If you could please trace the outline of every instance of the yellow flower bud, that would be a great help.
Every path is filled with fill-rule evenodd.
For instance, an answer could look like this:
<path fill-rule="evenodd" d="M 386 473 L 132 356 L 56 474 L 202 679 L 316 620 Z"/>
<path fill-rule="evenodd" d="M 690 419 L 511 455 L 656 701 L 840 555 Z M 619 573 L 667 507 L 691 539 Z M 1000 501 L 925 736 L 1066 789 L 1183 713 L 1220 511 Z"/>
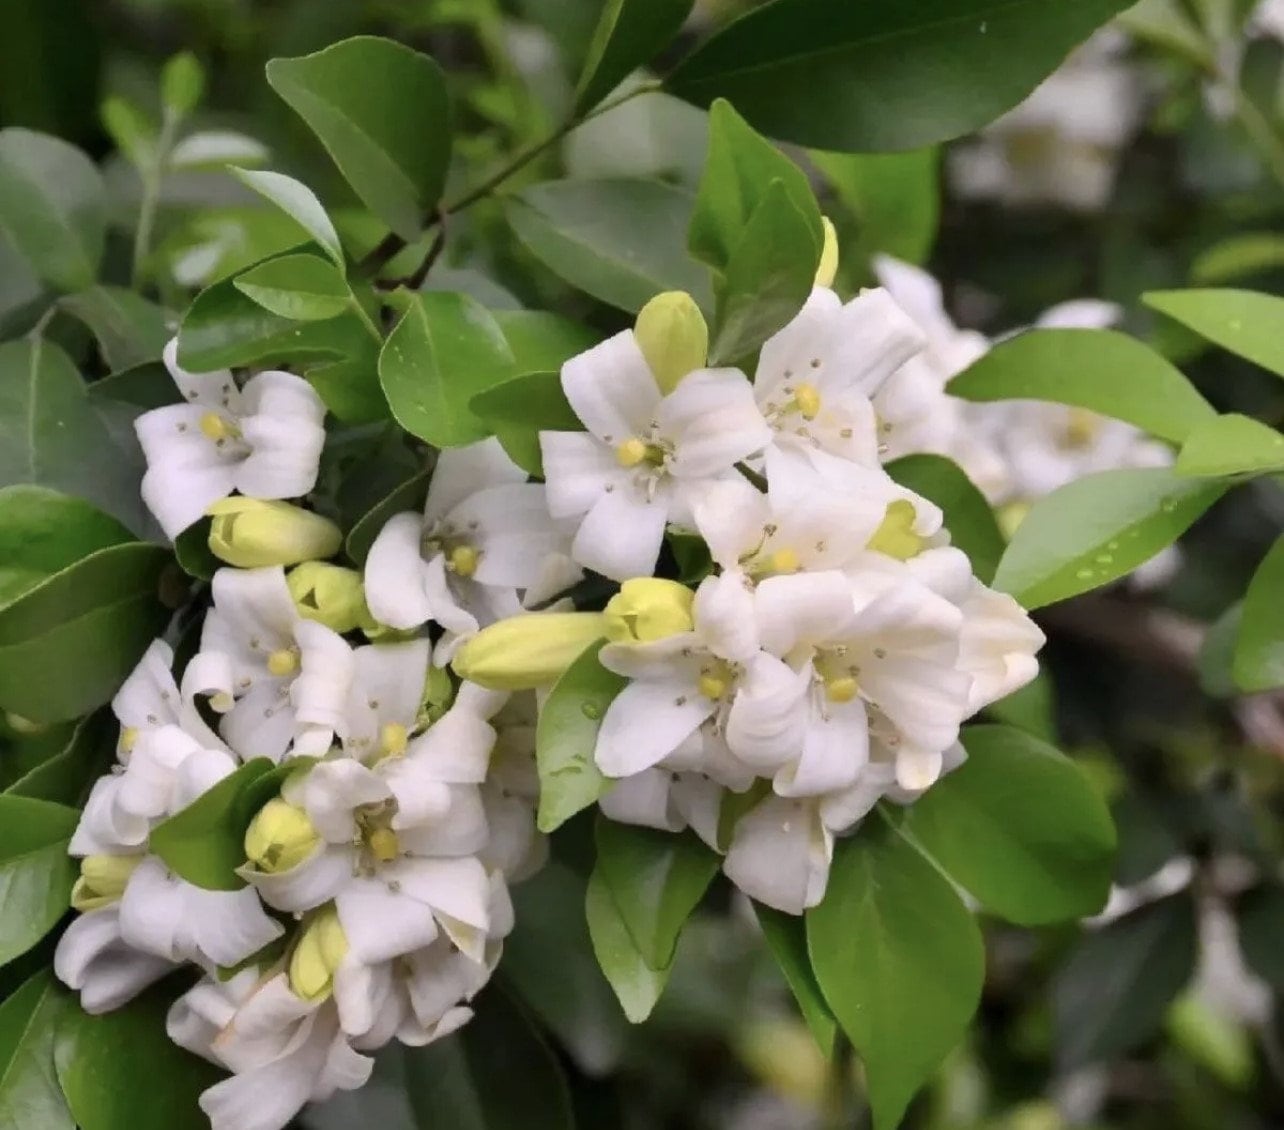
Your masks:
<path fill-rule="evenodd" d="M 913 530 L 916 514 L 912 503 L 904 499 L 899 499 L 888 505 L 884 519 L 868 543 L 867 548 L 901 560 L 907 560 L 917 555 L 925 547 L 926 539 Z"/>
<path fill-rule="evenodd" d="M 320 1001 L 330 996 L 333 990 L 333 977 L 348 952 L 348 941 L 332 902 L 316 912 L 307 920 L 290 960 L 288 973 L 290 988 L 298 996 L 307 1001 Z"/>
<path fill-rule="evenodd" d="M 455 654 L 451 667 L 461 678 L 494 690 L 523 690 L 548 685 L 554 682 L 589 645 L 605 636 L 607 619 L 603 614 L 587 612 L 536 612 L 511 617 L 484 628 L 460 647 Z"/>
<path fill-rule="evenodd" d="M 823 216 L 821 221 L 823 230 L 823 246 L 814 281 L 817 287 L 832 287 L 839 264 L 839 251 L 836 231 L 831 220 Z"/>
<path fill-rule="evenodd" d="M 606 605 L 606 635 L 612 642 L 625 643 L 649 642 L 691 630 L 693 623 L 692 612 L 694 592 L 677 581 L 655 578 L 634 578 L 624 582 L 619 592 Z"/>
<path fill-rule="evenodd" d="M 213 518 L 209 538 L 209 548 L 215 556 L 231 565 L 242 568 L 291 565 L 336 554 L 342 543 L 342 533 L 338 526 L 324 517 L 286 502 L 262 500 L 236 496 L 213 503 L 206 512 Z"/>
<path fill-rule="evenodd" d="M 111 856 L 107 855 L 92 855 L 81 860 L 81 873 L 71 892 L 71 907 L 80 912 L 96 910 L 119 901 L 131 876 L 143 859 L 144 855 Z"/>
<path fill-rule="evenodd" d="M 634 331 L 636 341 L 662 392 L 670 393 L 686 375 L 707 365 L 708 328 L 703 316 L 691 295 L 680 290 L 660 293 L 648 302 L 638 314 Z"/>
<path fill-rule="evenodd" d="M 308 561 L 291 570 L 287 577 L 287 584 L 300 616 L 318 622 L 341 634 L 351 631 L 358 627 L 374 627 L 374 622 L 365 602 L 364 588 L 360 574 L 355 570 L 320 561 Z"/>
<path fill-rule="evenodd" d="M 288 871 L 306 860 L 321 842 L 307 813 L 279 798 L 274 798 L 263 807 L 250 823 L 245 833 L 244 844 L 247 859 L 263 872 L 274 873 Z"/>

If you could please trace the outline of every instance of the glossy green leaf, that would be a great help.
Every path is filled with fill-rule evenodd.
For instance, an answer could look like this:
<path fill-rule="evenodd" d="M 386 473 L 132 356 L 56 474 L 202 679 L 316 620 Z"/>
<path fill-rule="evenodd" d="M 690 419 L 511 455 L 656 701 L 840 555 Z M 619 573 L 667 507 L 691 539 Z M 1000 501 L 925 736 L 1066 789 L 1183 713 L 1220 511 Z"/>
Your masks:
<path fill-rule="evenodd" d="M 926 261 L 936 237 L 940 211 L 939 153 L 935 146 L 896 154 L 849 154 L 814 151 L 809 156 L 836 194 L 839 202 L 857 222 L 857 237 L 853 248 L 843 247 L 844 255 L 852 254 L 860 263 L 879 252 L 916 265 Z"/>
<path fill-rule="evenodd" d="M 903 457 L 887 464 L 886 471 L 896 482 L 935 503 L 944 512 L 944 526 L 950 535 L 950 543 L 966 553 L 978 578 L 986 584 L 990 583 L 1006 548 L 1006 544 L 989 503 L 958 465 L 940 455 L 921 454 Z"/>
<path fill-rule="evenodd" d="M 651 969 L 644 960 L 626 925 L 606 883 L 599 873 L 595 872 L 589 881 L 584 901 L 584 913 L 596 960 L 630 1023 L 640 1024 L 650 1015 L 662 994 L 668 979 L 669 967 L 659 970 Z"/>
<path fill-rule="evenodd" d="M 190 805 L 160 823 L 152 831 L 148 848 L 177 875 L 206 890 L 231 891 L 245 887 L 246 881 L 235 871 L 246 863 L 244 840 L 246 829 L 256 813 L 276 794 L 284 778 L 301 766 L 298 758 L 278 765 L 265 757 L 256 757 L 239 766 L 236 771 L 209 789 Z"/>
<path fill-rule="evenodd" d="M 330 261 L 305 253 L 285 255 L 271 259 L 237 276 L 232 282 L 237 290 L 268 311 L 295 321 L 323 321 L 333 318 L 350 309 L 354 300 L 342 273 Z"/>
<path fill-rule="evenodd" d="M 961 1038 L 977 1006 L 984 977 L 984 949 L 979 929 L 950 884 L 923 856 L 884 821 L 874 815 L 855 837 L 837 842 L 825 898 L 806 915 L 807 941 L 815 976 L 834 1015 L 864 1062 L 875 1130 L 893 1130 L 910 1101 Z"/>
<path fill-rule="evenodd" d="M 426 471 L 421 471 L 400 484 L 353 525 L 345 540 L 345 553 L 355 565 L 362 566 L 378 534 L 389 518 L 402 511 L 422 509 L 430 474 Z"/>
<path fill-rule="evenodd" d="M 603 667 L 597 660 L 602 644 L 595 644 L 586 649 L 559 678 L 541 708 L 536 733 L 536 757 L 541 786 L 537 824 L 542 832 L 552 832 L 572 816 L 595 803 L 609 785 L 596 766 L 594 752 L 602 720 L 610 704 L 627 683 L 627 679 Z"/>
<path fill-rule="evenodd" d="M 1276 993 L 1284 991 L 1284 949 L 1279 944 L 1284 932 L 1284 889 L 1271 881 L 1250 890 L 1239 901 L 1235 911 L 1238 924 L 1238 940 L 1241 952 L 1250 969 L 1269 984 Z"/>
<path fill-rule="evenodd" d="M 729 364 L 752 353 L 796 316 L 812 291 L 822 245 L 805 212 L 795 205 L 783 180 L 772 181 L 753 212 L 731 256 L 717 290 L 717 305 L 709 349 L 710 365 Z"/>
<path fill-rule="evenodd" d="M 1099 929 L 1087 933 L 1057 977 L 1052 994 L 1059 1061 L 1068 1069 L 1095 1062 L 1107 1062 L 1146 1043 L 1159 1033 L 1167 1007 L 1193 975 L 1197 948 L 1195 910 L 1189 894 L 1184 892 L 1143 906 Z"/>
<path fill-rule="evenodd" d="M 93 1017 L 74 1007 L 65 1008 L 59 1021 L 54 1056 L 57 1078 L 70 1109 L 80 1130 L 176 1130 L 180 1127 L 200 1127 L 209 1121 L 197 1105 L 200 1093 L 225 1077 L 221 1070 L 179 1047 L 166 1034 L 166 1015 L 180 988 L 166 981 L 116 1011 Z"/>
<path fill-rule="evenodd" d="M 94 284 L 105 244 L 106 214 L 104 185 L 98 170 L 84 153 L 60 139 L 20 128 L 0 130 L 0 229 L 30 265 L 37 276 L 59 291 L 79 291 Z"/>
<path fill-rule="evenodd" d="M 777 0 L 726 26 L 680 63 L 664 84 L 671 93 L 705 107 L 718 97 L 728 98 L 756 129 L 773 137 L 815 148 L 858 152 L 914 149 L 974 131 L 1017 104 L 1062 62 L 1071 49 L 1135 0 L 919 0 L 911 4 L 897 2 L 853 3 L 849 0 Z"/>
<path fill-rule="evenodd" d="M 240 181 L 275 205 L 301 229 L 301 236 L 309 237 L 319 245 L 341 270 L 344 265 L 344 256 L 339 237 L 329 216 L 311 189 L 297 180 L 276 172 L 233 169 L 233 173 Z"/>
<path fill-rule="evenodd" d="M 1018 925 L 1039 925 L 1089 916 L 1100 911 L 1108 897 L 1114 864 L 1115 832 L 1108 809 L 1099 792 L 1075 764 L 1051 746 L 1008 726 L 983 725 L 966 728 L 962 738 L 969 757 L 908 809 L 904 826 L 910 835 L 959 884 L 977 898 L 984 908 Z"/>
<path fill-rule="evenodd" d="M 1215 285 L 1284 268 L 1284 236 L 1268 232 L 1238 234 L 1215 244 L 1200 253 L 1191 265 L 1191 281 L 1200 285 Z"/>
<path fill-rule="evenodd" d="M 465 295 L 447 292 L 431 292 L 415 295 L 407 311 L 387 339 L 379 357 L 379 377 L 393 415 L 406 431 L 439 447 L 457 447 L 485 438 L 489 433 L 470 407 L 471 398 L 512 376 L 515 360 L 497 323 L 484 307 Z"/>
<path fill-rule="evenodd" d="M 96 338 L 104 360 L 112 370 L 122 370 L 160 359 L 166 343 L 172 335 L 167 312 L 161 307 L 124 288 L 98 285 L 63 298 L 59 305 L 87 326 Z"/>
<path fill-rule="evenodd" d="M 694 6 L 694 0 L 606 0 L 596 26 L 575 94 L 574 110 L 579 115 L 591 110 L 634 70 L 647 63 L 674 38 Z"/>
<path fill-rule="evenodd" d="M 0 795 L 0 965 L 4 965 L 36 945 L 69 909 L 70 892 L 79 869 L 67 853 L 67 846 L 80 816 L 73 808 L 7 793 Z"/>
<path fill-rule="evenodd" d="M 1012 595 L 1026 608 L 1033 609 L 1094 589 L 1129 573 L 1179 538 L 1226 490 L 1225 482 L 1186 479 L 1165 468 L 1147 468 L 1102 472 L 1086 476 L 1037 501 L 1018 528 L 997 569 L 993 586 Z"/>
<path fill-rule="evenodd" d="M 755 903 L 754 910 L 768 947 L 797 1002 L 808 1027 L 822 1052 L 827 1057 L 832 1055 L 837 1024 L 813 971 L 807 944 L 806 924 L 802 917 L 787 914 Z"/>
<path fill-rule="evenodd" d="M 1192 430 L 1181 449 L 1176 464 L 1178 473 L 1193 476 L 1212 476 L 1263 473 L 1284 470 L 1284 434 L 1250 417 L 1232 413 L 1214 417 Z"/>
<path fill-rule="evenodd" d="M 87 391 L 91 403 L 109 402 L 144 410 L 180 403 L 182 397 L 170 374 L 160 360 L 140 364 L 109 374 L 90 383 Z"/>
<path fill-rule="evenodd" d="M 574 287 L 610 305 L 634 314 L 657 293 L 669 290 L 688 290 L 704 309 L 712 306 L 708 272 L 686 254 L 686 235 L 695 198 L 687 191 L 655 180 L 621 179 L 555 181 L 537 185 L 506 199 L 506 216 L 517 237 L 539 261 Z"/>
<path fill-rule="evenodd" d="M 444 76 L 433 59 L 392 40 L 360 35 L 340 42 L 309 56 L 273 59 L 266 65 L 269 85 L 308 123 L 360 199 L 396 233 L 407 239 L 415 239 L 440 196 L 450 158 L 450 111 Z"/>
<path fill-rule="evenodd" d="M 648 968 L 659 971 L 670 967 L 681 930 L 719 869 L 719 858 L 691 832 L 676 834 L 599 819 L 596 826 L 597 862 L 594 873 L 608 890 L 629 934 Z"/>
<path fill-rule="evenodd" d="M 719 98 L 711 108 L 708 152 L 687 237 L 691 253 L 718 271 L 727 270 L 755 214 L 775 182 L 780 182 L 787 197 L 805 220 L 818 254 L 823 238 L 820 212 L 806 174 L 787 156 L 751 128 L 729 103 Z"/>
<path fill-rule="evenodd" d="M 1046 668 L 1041 668 L 1039 674 L 1028 684 L 985 708 L 986 718 L 1017 728 L 1043 741 L 1055 743 L 1056 735 L 1054 689 L 1052 681 Z"/>
<path fill-rule="evenodd" d="M 69 738 L 48 743 L 45 755 L 33 764 L 26 764 L 8 784 L 4 775 L 0 775 L 4 793 L 71 806 L 81 805 L 94 781 L 109 770 L 115 759 L 118 726 L 113 717 L 98 713 L 81 720 L 73 727 Z M 65 726 L 58 726 L 23 744 L 29 747 L 42 738 L 64 735 Z M 15 751 L 6 751 L 6 759 Z"/>
<path fill-rule="evenodd" d="M 1238 637 L 1235 647 L 1232 670 L 1235 681 L 1241 690 L 1252 692 L 1267 690 L 1284 685 L 1284 537 L 1280 537 L 1272 546 L 1252 577 L 1243 604 Z"/>
<path fill-rule="evenodd" d="M 511 459 L 530 474 L 542 477 L 543 471 L 539 432 L 544 431 L 584 431 L 584 426 L 566 399 L 558 372 L 540 372 L 526 374 L 504 382 L 470 400 L 471 410 L 496 436 Z"/>
<path fill-rule="evenodd" d="M 1179 291 L 1151 292 L 1142 296 L 1148 306 L 1173 319 L 1215 344 L 1280 376 L 1284 376 L 1284 339 L 1278 331 L 1284 321 L 1284 298 L 1245 290 L 1225 289 L 1193 289 Z"/>
<path fill-rule="evenodd" d="M 1196 426 L 1214 417 L 1214 410 L 1180 371 L 1144 344 L 1124 334 L 1109 330 L 1039 329 L 1023 333 L 998 344 L 949 383 L 950 394 L 981 402 L 1019 398 L 1052 401 L 1084 408 L 1131 423 L 1157 437 L 1180 444 Z"/>
<path fill-rule="evenodd" d="M 590 328 L 568 318 L 544 311 L 526 310 L 499 310 L 492 313 L 506 340 L 515 360 L 515 371 L 520 374 L 556 371 L 569 359 L 597 344 L 602 336 Z"/>
<path fill-rule="evenodd" d="M 75 1130 L 75 1125 L 54 1073 L 54 1042 L 59 1016 L 68 1006 L 68 995 L 56 982 L 51 971 L 45 970 L 33 976 L 0 1004 L 0 1125 L 9 1130 Z"/>

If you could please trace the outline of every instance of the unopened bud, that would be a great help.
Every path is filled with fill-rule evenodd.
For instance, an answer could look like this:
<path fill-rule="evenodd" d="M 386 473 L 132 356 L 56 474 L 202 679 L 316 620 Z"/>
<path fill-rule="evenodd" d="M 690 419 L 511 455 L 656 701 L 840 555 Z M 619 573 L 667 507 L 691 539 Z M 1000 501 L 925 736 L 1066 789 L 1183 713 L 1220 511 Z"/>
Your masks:
<path fill-rule="evenodd" d="M 85 912 L 95 910 L 116 903 L 121 899 L 130 878 L 144 857 L 140 855 L 111 856 L 107 855 L 90 855 L 81 860 L 81 873 L 74 885 L 71 894 L 71 906 L 78 911 Z"/>
<path fill-rule="evenodd" d="M 324 624 L 340 635 L 360 627 L 373 626 L 373 619 L 367 607 L 361 575 L 354 570 L 320 561 L 307 561 L 290 571 L 286 578 L 288 587 L 301 617 Z"/>
<path fill-rule="evenodd" d="M 822 216 L 823 245 L 813 285 L 820 287 L 832 287 L 839 264 L 839 251 L 836 231 L 832 222 L 828 217 Z"/>
<path fill-rule="evenodd" d="M 486 627 L 465 642 L 455 653 L 451 666 L 461 678 L 495 690 L 524 690 L 552 684 L 588 646 L 605 636 L 607 619 L 603 614 L 587 612 L 535 612 L 508 618 Z"/>
<path fill-rule="evenodd" d="M 676 581 L 658 578 L 634 578 L 624 582 L 620 590 L 606 605 L 606 636 L 614 643 L 635 643 L 650 642 L 691 630 L 693 626 L 692 612 L 694 597 L 692 590 Z"/>
<path fill-rule="evenodd" d="M 231 565 L 242 568 L 292 565 L 334 555 L 342 544 L 342 533 L 338 526 L 322 516 L 282 501 L 262 500 L 237 496 L 217 501 L 207 509 L 212 519 L 208 546 L 215 556 Z"/>
<path fill-rule="evenodd" d="M 277 873 L 291 870 L 309 857 L 321 841 L 307 813 L 279 798 L 274 798 L 267 803 L 252 820 L 245 833 L 244 846 L 247 859 L 261 871 L 268 873 Z"/>
<path fill-rule="evenodd" d="M 648 302 L 639 313 L 634 328 L 635 339 L 661 391 L 666 394 L 672 391 L 684 377 L 706 365 L 708 346 L 708 326 L 692 296 L 682 290 L 660 293 Z"/>
<path fill-rule="evenodd" d="M 309 918 L 296 945 L 289 964 L 289 982 L 291 990 L 302 999 L 312 1002 L 323 1000 L 331 995 L 333 988 L 333 977 L 348 952 L 348 941 L 333 904 L 328 904 Z"/>
<path fill-rule="evenodd" d="M 917 515 L 913 504 L 905 499 L 899 499 L 889 504 L 882 522 L 868 543 L 867 548 L 901 560 L 907 560 L 922 552 L 927 540 L 913 530 Z"/>

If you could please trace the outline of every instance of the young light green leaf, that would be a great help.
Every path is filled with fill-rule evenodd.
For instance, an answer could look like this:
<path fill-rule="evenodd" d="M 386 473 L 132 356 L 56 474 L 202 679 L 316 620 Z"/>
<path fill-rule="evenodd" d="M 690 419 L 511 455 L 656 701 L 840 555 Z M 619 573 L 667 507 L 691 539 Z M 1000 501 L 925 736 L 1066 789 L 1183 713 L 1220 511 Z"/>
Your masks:
<path fill-rule="evenodd" d="M 269 151 L 263 143 L 249 136 L 230 130 L 207 130 L 191 134 L 179 141 L 169 153 L 168 168 L 180 170 L 225 166 L 253 166 L 263 164 L 269 158 Z"/>
<path fill-rule="evenodd" d="M 133 103 L 122 96 L 110 96 L 104 100 L 100 109 L 100 116 L 104 127 L 117 147 L 130 163 L 139 169 L 146 169 L 154 162 L 157 137 L 157 126 Z"/>
<path fill-rule="evenodd" d="M 1202 286 L 1210 286 L 1256 275 L 1284 267 L 1284 236 L 1268 232 L 1238 234 L 1214 244 L 1196 256 L 1191 266 L 1190 275 L 1192 282 Z"/>
<path fill-rule="evenodd" d="M 167 112 L 178 118 L 186 117 L 198 106 L 204 91 L 205 81 L 204 68 L 190 51 L 183 51 L 169 58 L 161 71 L 161 100 Z"/>
<path fill-rule="evenodd" d="M 80 815 L 70 807 L 7 793 L 0 795 L 0 965 L 6 964 L 35 946 L 69 909 L 70 892 L 79 869 L 67 853 L 67 846 Z"/>
<path fill-rule="evenodd" d="M 270 312 L 295 321 L 325 321 L 352 309 L 354 300 L 343 274 L 330 262 L 314 255 L 299 253 L 272 258 L 234 278 L 233 284 L 239 291 Z"/>
<path fill-rule="evenodd" d="M 540 431 L 581 431 L 585 428 L 567 401 L 557 372 L 527 373 L 504 382 L 474 397 L 470 403 L 471 410 L 496 436 L 511 459 L 530 474 L 543 477 L 542 454 L 539 439 Z"/>
<path fill-rule="evenodd" d="M 747 227 L 775 182 L 781 183 L 786 196 L 804 218 L 818 252 L 824 238 L 820 212 L 809 182 L 802 170 L 771 143 L 755 132 L 726 100 L 718 99 L 711 106 L 709 148 L 688 232 L 688 245 L 692 254 L 718 271 L 727 271 L 740 243 L 747 237 Z"/>
<path fill-rule="evenodd" d="M 42 970 L 30 978 L 0 1004 L 0 1125 L 18 1130 L 19 1126 L 42 1130 L 75 1130 L 75 1124 L 53 1072 L 55 1035 L 59 1017 L 68 1004 L 68 994 L 57 984 L 51 970 Z"/>
<path fill-rule="evenodd" d="M 1036 399 L 1069 404 L 1131 423 L 1155 436 L 1180 444 L 1194 427 L 1213 417 L 1215 412 L 1183 374 L 1153 350 L 1130 336 L 1110 330 L 1042 329 L 1025 332 L 1000 343 L 949 382 L 950 394 L 978 402 L 1012 399 Z"/>
<path fill-rule="evenodd" d="M 596 826 L 597 860 L 595 873 L 606 887 L 644 963 L 652 970 L 662 971 L 671 965 L 681 930 L 719 869 L 719 857 L 690 832 L 676 834 L 599 819 Z"/>
<path fill-rule="evenodd" d="M 944 512 L 944 526 L 950 535 L 950 543 L 966 553 L 978 578 L 989 585 L 1005 550 L 1006 544 L 989 503 L 958 465 L 943 457 L 929 454 L 904 456 L 886 465 L 886 471 L 896 482 L 935 503 Z"/>
<path fill-rule="evenodd" d="M 1234 652 L 1232 671 L 1236 683 L 1243 691 L 1252 692 L 1268 690 L 1284 685 L 1284 536 L 1274 543 L 1254 574 L 1244 599 L 1238 638 Z"/>
<path fill-rule="evenodd" d="M 647 63 L 674 38 L 694 6 L 694 0 L 607 0 L 598 21 L 576 90 L 574 110 L 577 115 L 582 115 L 593 108 L 635 69 Z"/>
<path fill-rule="evenodd" d="M 272 59 L 266 67 L 269 84 L 310 126 L 361 200 L 402 238 L 415 239 L 440 196 L 450 158 L 451 140 L 449 102 L 443 73 L 433 59 L 394 41 L 370 36 L 359 36 L 342 41 L 310 56 Z"/>
<path fill-rule="evenodd" d="M 911 1099 L 961 1037 L 978 1004 L 984 975 L 984 949 L 979 929 L 947 880 L 913 847 L 881 818 L 871 815 L 857 835 L 837 842 L 825 898 L 806 915 L 807 942 L 815 975 L 829 1005 L 865 1065 L 875 1130 L 893 1130 Z"/>
<path fill-rule="evenodd" d="M 1006 726 L 982 725 L 964 729 L 963 740 L 969 758 L 907 810 L 904 829 L 946 872 L 988 910 L 1018 925 L 1033 926 L 1088 916 L 1101 910 L 1109 893 L 1114 861 L 1115 830 L 1105 801 L 1078 767 L 1054 748 L 1021 731 Z"/>
<path fill-rule="evenodd" d="M 1265 473 L 1284 470 L 1284 434 L 1250 417 L 1232 413 L 1212 418 L 1194 428 L 1181 448 L 1176 464 L 1178 473 L 1193 476 L 1212 476 Z"/>
<path fill-rule="evenodd" d="M 1284 340 L 1278 330 L 1284 322 L 1284 298 L 1245 290 L 1225 289 L 1192 289 L 1179 291 L 1151 292 L 1143 295 L 1143 301 L 1152 308 L 1180 323 L 1211 342 L 1284 378 Z"/>
<path fill-rule="evenodd" d="M 67 292 L 81 290 L 94 283 L 103 253 L 106 229 L 105 189 L 100 173 L 84 153 L 60 139 L 13 126 L 0 131 L 0 228 L 38 277 L 56 289 Z"/>
<path fill-rule="evenodd" d="M 541 831 L 549 834 L 572 816 L 595 803 L 610 784 L 595 766 L 594 749 L 606 710 L 629 680 L 603 667 L 597 659 L 602 644 L 594 644 L 584 651 L 557 681 L 540 711 L 536 734 L 536 758 L 541 787 L 537 823 Z"/>
<path fill-rule="evenodd" d="M 244 184 L 268 200 L 297 223 L 300 229 L 326 252 L 342 271 L 344 265 L 344 256 L 340 239 L 328 214 L 311 189 L 297 180 L 276 172 L 263 170 L 259 171 L 232 168 L 231 172 Z"/>
<path fill-rule="evenodd" d="M 657 971 L 647 965 L 627 928 L 604 879 L 596 870 L 589 881 L 585 898 L 584 911 L 595 957 L 630 1023 L 640 1024 L 651 1014 L 661 995 L 668 980 L 669 967 Z"/>
<path fill-rule="evenodd" d="M 768 947 L 797 1002 L 810 1031 L 823 1054 L 828 1057 L 832 1055 L 837 1023 L 816 979 L 807 946 L 806 924 L 803 918 L 778 911 L 755 903 L 754 910 Z"/>
<path fill-rule="evenodd" d="M 103 359 L 114 372 L 160 359 L 164 346 L 172 335 L 167 312 L 160 306 L 125 288 L 102 285 L 97 285 L 60 299 L 60 306 L 87 326 L 98 342 Z"/>
<path fill-rule="evenodd" d="M 389 335 L 379 356 L 379 378 L 394 417 L 408 432 L 440 447 L 460 446 L 485 438 L 489 433 L 470 407 L 471 398 L 513 376 L 514 359 L 501 330 L 485 307 L 465 295 L 448 292 L 428 292 L 415 295 L 405 315 Z"/>
<path fill-rule="evenodd" d="M 754 127 L 767 135 L 814 148 L 861 152 L 918 148 L 965 134 L 995 119 L 1023 99 L 1090 33 L 1136 0 L 918 0 L 911 4 L 855 4 L 847 0 L 777 0 L 729 24 L 684 59 L 666 81 L 666 90 L 703 107 L 720 97 L 729 99 Z"/>
<path fill-rule="evenodd" d="M 1097 588 L 1130 572 L 1172 543 L 1227 490 L 1226 482 L 1185 479 L 1167 468 L 1143 468 L 1096 473 L 1072 482 L 1036 502 L 1019 526 L 996 572 L 993 586 L 1014 596 L 1026 608 L 1033 609 Z"/>
<path fill-rule="evenodd" d="M 573 286 L 610 305 L 634 314 L 659 292 L 685 289 L 707 310 L 712 304 L 708 272 L 686 254 L 686 235 L 695 198 L 684 189 L 653 180 L 620 178 L 599 180 L 567 180 L 542 183 L 506 199 L 506 216 L 519 240 L 543 264 Z"/>

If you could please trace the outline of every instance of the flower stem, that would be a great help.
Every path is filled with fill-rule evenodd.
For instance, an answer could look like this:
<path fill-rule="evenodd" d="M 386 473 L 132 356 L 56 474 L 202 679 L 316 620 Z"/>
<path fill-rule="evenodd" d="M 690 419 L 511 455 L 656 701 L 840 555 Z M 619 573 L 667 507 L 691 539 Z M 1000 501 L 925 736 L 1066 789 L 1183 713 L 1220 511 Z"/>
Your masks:
<path fill-rule="evenodd" d="M 139 170 L 142 182 L 142 193 L 139 216 L 132 249 L 131 286 L 137 291 L 142 280 L 144 264 L 150 248 L 162 181 L 179 120 L 178 116 L 165 109 L 153 159 L 147 168 Z"/>

